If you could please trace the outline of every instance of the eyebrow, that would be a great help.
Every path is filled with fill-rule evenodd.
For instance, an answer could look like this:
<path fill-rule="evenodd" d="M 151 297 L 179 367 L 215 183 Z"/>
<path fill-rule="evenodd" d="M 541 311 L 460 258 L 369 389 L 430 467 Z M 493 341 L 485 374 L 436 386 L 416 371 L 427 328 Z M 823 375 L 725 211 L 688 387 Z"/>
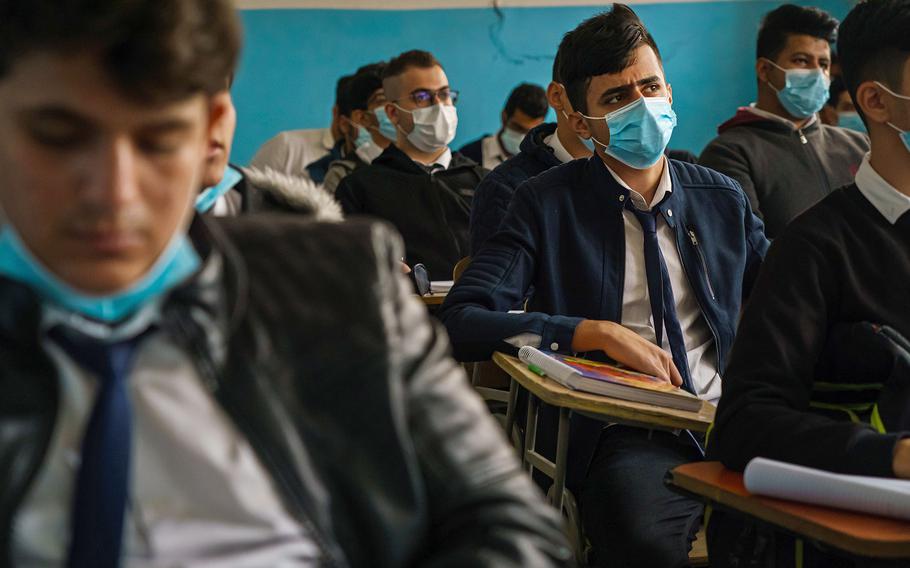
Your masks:
<path fill-rule="evenodd" d="M 623 93 L 628 91 L 635 86 L 642 86 L 660 81 L 660 76 L 655 75 L 638 80 L 633 84 L 629 84 L 616 87 L 607 90 L 602 93 L 599 98 L 601 101 L 613 95 Z"/>
<path fill-rule="evenodd" d="M 814 58 L 820 61 L 830 61 L 830 57 L 826 56 L 816 56 L 810 53 L 806 52 L 796 52 L 791 54 L 791 58 L 799 56 L 809 58 Z"/>
<path fill-rule="evenodd" d="M 94 121 L 85 116 L 65 107 L 52 105 L 24 109 L 17 114 L 21 121 L 47 120 L 71 123 L 78 128 L 91 129 L 94 125 Z M 138 124 L 136 130 L 155 135 L 188 130 L 192 128 L 192 123 L 186 119 L 173 117 L 166 117 L 159 120 L 151 120 L 145 124 Z"/>
<path fill-rule="evenodd" d="M 441 87 L 437 89 L 433 89 L 424 87 L 417 88 L 411 91 L 410 95 L 411 94 L 424 91 L 430 92 L 434 92 L 450 88 L 448 84 L 446 85 Z"/>

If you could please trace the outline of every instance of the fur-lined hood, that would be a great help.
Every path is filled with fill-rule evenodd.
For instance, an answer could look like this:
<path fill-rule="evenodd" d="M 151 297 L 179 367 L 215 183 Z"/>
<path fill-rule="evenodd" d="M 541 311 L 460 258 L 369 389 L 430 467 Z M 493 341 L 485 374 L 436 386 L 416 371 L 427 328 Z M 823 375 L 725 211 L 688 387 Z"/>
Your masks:
<path fill-rule="evenodd" d="M 280 202 L 285 202 L 292 208 L 303 214 L 312 214 L 315 220 L 324 221 L 340 221 L 344 218 L 340 205 L 319 185 L 308 178 L 293 176 L 268 168 L 264 169 L 254 168 L 240 168 L 249 184 L 263 193 L 263 198 L 267 195 Z"/>

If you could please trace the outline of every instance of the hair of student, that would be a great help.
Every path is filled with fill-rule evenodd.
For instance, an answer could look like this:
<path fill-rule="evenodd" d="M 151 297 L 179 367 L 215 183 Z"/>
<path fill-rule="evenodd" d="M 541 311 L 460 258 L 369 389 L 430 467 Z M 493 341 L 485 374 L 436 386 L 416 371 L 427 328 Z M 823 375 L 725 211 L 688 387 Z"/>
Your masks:
<path fill-rule="evenodd" d="M 401 75 L 411 68 L 417 68 L 426 69 L 438 66 L 443 67 L 434 56 L 430 52 L 419 50 L 410 50 L 393 57 L 386 65 L 382 77 L 383 80 Z"/>
<path fill-rule="evenodd" d="M 903 70 L 910 55 L 910 0 L 875 0 L 863 2 L 854 7 L 841 25 L 838 49 L 843 77 L 851 96 L 855 101 L 858 88 L 863 82 L 878 80 L 896 93 L 910 94 L 910 86 L 903 81 Z M 861 108 L 857 105 L 857 112 L 865 119 Z"/>
<path fill-rule="evenodd" d="M 87 52 L 98 53 L 101 65 L 126 97 L 149 104 L 172 102 L 200 93 L 211 95 L 225 89 L 225 79 L 233 75 L 242 42 L 242 33 L 233 3 L 229 0 L 0 0 L 0 79 L 8 74 L 23 57 L 39 52 L 67 55 Z"/>
<path fill-rule="evenodd" d="M 382 73 L 385 66 L 384 62 L 362 66 L 349 81 L 339 101 L 339 111 L 341 115 L 349 117 L 354 110 L 366 110 L 371 96 L 378 90 L 382 88 Z"/>
<path fill-rule="evenodd" d="M 586 94 L 592 77 L 617 73 L 635 63 L 635 50 L 644 45 L 650 46 L 660 61 L 661 57 L 655 41 L 644 25 L 632 9 L 623 4 L 614 4 L 611 11 L 602 13 L 585 21 L 564 36 L 559 48 L 557 58 L 559 65 L 558 75 L 566 89 L 570 101 L 575 110 L 587 113 Z"/>
<path fill-rule="evenodd" d="M 356 75 L 345 75 L 337 79 L 335 91 L 335 104 L 340 110 L 347 93 L 348 88 L 355 76 Z"/>
<path fill-rule="evenodd" d="M 507 117 L 513 116 L 516 110 L 520 110 L 526 115 L 535 119 L 544 117 L 548 111 L 548 103 L 545 90 L 538 85 L 527 83 L 522 83 L 512 90 L 507 100 L 504 111 Z"/>
<path fill-rule="evenodd" d="M 847 90 L 842 77 L 837 77 L 833 77 L 829 89 L 829 98 L 826 104 L 831 107 L 836 108 L 841 94 Z"/>
<path fill-rule="evenodd" d="M 837 41 L 838 20 L 826 12 L 818 8 L 797 6 L 792 4 L 785 4 L 766 14 L 762 21 L 758 34 L 756 54 L 758 58 L 764 58 L 775 61 L 787 44 L 788 38 L 792 35 L 806 35 L 827 41 L 830 45 Z"/>

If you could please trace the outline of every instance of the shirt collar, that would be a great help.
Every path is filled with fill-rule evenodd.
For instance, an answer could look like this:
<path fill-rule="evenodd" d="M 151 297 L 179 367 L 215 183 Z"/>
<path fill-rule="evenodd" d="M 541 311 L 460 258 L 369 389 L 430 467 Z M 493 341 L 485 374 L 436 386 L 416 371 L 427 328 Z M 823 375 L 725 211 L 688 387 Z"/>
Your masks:
<path fill-rule="evenodd" d="M 432 167 L 436 165 L 440 166 L 444 169 L 448 169 L 451 163 L 452 159 L 452 150 L 447 146 L 445 152 L 441 155 L 435 160 L 429 163 L 425 163 L 421 162 L 415 160 L 415 162 L 426 167 Z"/>
<path fill-rule="evenodd" d="M 498 134 L 494 134 L 485 138 L 482 143 L 485 156 L 503 162 L 510 158 L 502 146 Z"/>
<path fill-rule="evenodd" d="M 663 163 L 663 167 L 662 174 L 653 198 L 650 204 L 646 203 L 645 199 L 642 194 L 633 189 L 625 182 L 621 179 L 619 175 L 615 172 L 605 163 L 604 164 L 610 174 L 621 186 L 629 191 L 629 197 L 636 208 L 643 211 L 651 210 L 656 205 L 660 203 L 666 195 L 672 192 L 672 184 L 668 163 L 665 157 L 662 157 Z"/>
<path fill-rule="evenodd" d="M 322 136 L 320 141 L 322 146 L 327 152 L 332 150 L 336 144 L 330 127 L 323 130 Z"/>
<path fill-rule="evenodd" d="M 752 102 L 745 110 L 765 119 L 776 121 L 787 125 L 792 129 L 796 129 L 795 122 L 770 112 L 757 108 L 756 103 Z M 818 116 L 816 112 L 802 128 L 805 128 L 814 124 L 818 120 Z"/>
<path fill-rule="evenodd" d="M 870 153 L 866 155 L 855 177 L 855 183 L 862 194 L 885 218 L 892 225 L 896 223 L 901 216 L 910 211 L 910 197 L 900 192 L 880 176 L 870 164 Z"/>
<path fill-rule="evenodd" d="M 573 161 L 573 157 L 565 148 L 559 139 L 558 134 L 558 126 L 556 131 L 555 131 L 544 139 L 544 143 L 552 149 L 556 158 L 562 163 L 566 163 Z"/>

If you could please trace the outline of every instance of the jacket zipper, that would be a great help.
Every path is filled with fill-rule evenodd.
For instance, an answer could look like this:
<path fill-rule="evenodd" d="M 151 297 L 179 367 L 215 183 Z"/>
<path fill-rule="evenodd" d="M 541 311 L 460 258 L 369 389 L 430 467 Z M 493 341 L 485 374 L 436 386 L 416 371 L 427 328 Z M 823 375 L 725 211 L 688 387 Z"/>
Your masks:
<path fill-rule="evenodd" d="M 716 297 L 709 275 L 707 262 L 696 235 L 692 228 L 688 228 L 687 231 L 689 237 L 698 255 L 701 262 L 706 283 L 712 299 L 716 301 Z"/>
<path fill-rule="evenodd" d="M 222 396 L 217 396 L 220 390 L 219 373 L 206 348 L 200 345 L 199 334 L 193 332 L 181 317 L 173 318 L 180 334 L 191 347 L 195 355 L 194 359 L 202 377 L 203 383 L 210 393 L 224 408 L 228 414 L 236 423 L 240 432 L 247 437 L 252 447 L 260 449 L 256 453 L 267 463 L 269 471 L 274 481 L 284 487 L 287 494 L 293 495 L 299 502 L 303 502 L 303 496 L 299 495 L 287 481 L 284 475 L 279 474 L 280 469 L 274 460 L 266 445 L 261 442 L 233 404 L 229 402 Z M 314 522 L 298 504 L 293 506 L 301 511 L 297 518 L 321 552 L 322 559 L 329 566 L 335 566 L 334 558 L 330 551 L 326 540 Z"/>
<path fill-rule="evenodd" d="M 685 263 L 685 259 L 682 253 L 678 238 L 675 238 L 674 240 L 686 278 L 694 294 L 697 303 L 713 337 L 716 345 L 719 346 L 719 336 L 710 318 L 704 308 L 704 305 L 692 282 L 690 275 Z M 718 372 L 724 368 L 724 361 L 718 348 Z"/>
<path fill-rule="evenodd" d="M 801 143 L 805 146 L 808 142 L 807 138 L 803 132 L 802 128 L 798 128 L 797 131 L 799 135 Z"/>

